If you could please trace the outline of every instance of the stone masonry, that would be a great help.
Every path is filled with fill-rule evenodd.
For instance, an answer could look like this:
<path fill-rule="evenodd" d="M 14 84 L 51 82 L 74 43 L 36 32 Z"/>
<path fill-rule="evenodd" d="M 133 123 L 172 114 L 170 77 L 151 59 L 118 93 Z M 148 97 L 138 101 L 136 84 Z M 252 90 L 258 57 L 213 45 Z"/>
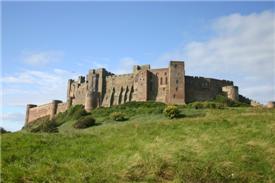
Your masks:
<path fill-rule="evenodd" d="M 70 106 L 80 104 L 85 105 L 85 110 L 90 111 L 97 107 L 108 107 L 121 104 L 132 101 L 156 101 L 171 104 L 183 104 L 196 101 L 202 101 L 214 99 L 217 95 L 226 94 L 228 98 L 237 101 L 239 100 L 238 87 L 234 86 L 232 81 L 214 79 L 210 78 L 187 76 L 185 74 L 185 66 L 183 61 L 170 61 L 168 68 L 151 69 L 149 65 L 137 65 L 133 66 L 133 72 L 129 74 L 116 75 L 103 68 L 99 69 L 91 69 L 86 76 L 79 76 L 78 80 L 69 79 L 67 89 L 67 100 L 64 104 L 62 101 L 55 100 L 48 104 L 38 106 L 33 104 L 27 104 L 25 124 L 29 123 L 39 118 L 47 115 L 53 118 L 57 113 L 66 111 Z"/>

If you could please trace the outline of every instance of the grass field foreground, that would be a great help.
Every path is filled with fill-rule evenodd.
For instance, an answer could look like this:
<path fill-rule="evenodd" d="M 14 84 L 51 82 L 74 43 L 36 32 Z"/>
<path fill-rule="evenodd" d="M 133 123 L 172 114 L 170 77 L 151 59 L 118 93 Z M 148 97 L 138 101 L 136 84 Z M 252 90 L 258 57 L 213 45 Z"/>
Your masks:
<path fill-rule="evenodd" d="M 91 115 L 97 119 L 97 125 L 86 129 L 76 129 L 72 127 L 76 119 L 67 119 L 58 126 L 58 133 L 31 133 L 24 130 L 20 132 L 5 134 L 1 135 L 1 170 L 1 182 L 275 182 L 275 109 L 269 109 L 245 107 L 217 109 L 204 109 L 180 108 L 181 112 L 186 116 L 174 119 L 168 119 L 160 112 L 164 106 L 160 103 L 145 107 L 125 108 L 96 109 Z M 114 111 L 126 111 L 128 121 L 118 122 L 108 118 L 109 114 Z"/>

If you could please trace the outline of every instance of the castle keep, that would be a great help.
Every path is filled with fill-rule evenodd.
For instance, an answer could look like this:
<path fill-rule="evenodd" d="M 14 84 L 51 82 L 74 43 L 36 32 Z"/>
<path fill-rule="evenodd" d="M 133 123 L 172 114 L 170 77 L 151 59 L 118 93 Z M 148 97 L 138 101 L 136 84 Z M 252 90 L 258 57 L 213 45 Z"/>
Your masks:
<path fill-rule="evenodd" d="M 236 101 L 239 100 L 238 87 L 234 85 L 232 81 L 214 79 L 210 78 L 198 77 L 189 76 L 185 75 L 185 66 L 183 61 L 170 61 L 168 68 L 151 69 L 149 65 L 134 65 L 132 74 L 116 75 L 103 68 L 99 69 L 91 69 L 86 76 L 79 76 L 78 80 L 68 80 L 67 93 L 67 101 L 63 103 L 62 101 L 54 100 L 51 103 L 38 106 L 31 104 L 27 104 L 26 115 L 26 124 L 31 122 L 41 117 L 48 116 L 52 119 L 57 113 L 66 111 L 70 106 L 80 104 L 84 105 L 86 110 L 90 111 L 95 108 L 100 106 L 109 107 L 113 105 L 117 105 L 132 101 L 155 101 L 173 104 L 183 104 L 196 101 L 201 101 L 210 100 L 221 94 L 226 94 L 228 98 Z"/>

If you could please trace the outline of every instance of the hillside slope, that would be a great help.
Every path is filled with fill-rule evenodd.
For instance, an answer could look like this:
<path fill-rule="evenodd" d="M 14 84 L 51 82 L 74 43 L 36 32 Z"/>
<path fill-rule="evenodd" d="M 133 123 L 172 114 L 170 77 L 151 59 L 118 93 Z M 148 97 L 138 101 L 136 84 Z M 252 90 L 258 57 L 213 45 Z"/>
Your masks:
<path fill-rule="evenodd" d="M 95 117 L 98 125 L 85 129 L 74 129 L 72 126 L 76 120 L 67 120 L 58 127 L 59 133 L 32 133 L 24 131 L 2 135 L 1 158 L 2 169 L 1 174 L 1 182 L 275 182 L 275 110 L 245 107 L 218 109 L 203 109 L 181 108 L 181 113 L 186 115 L 176 119 L 167 119 L 161 112 L 163 108 L 162 104 L 150 104 L 146 106 L 135 105 L 134 107 L 121 107 L 106 109 L 96 109 L 91 115 Z M 109 116 L 112 111 L 123 111 L 127 113 L 129 120 L 120 122 L 111 120 Z"/>

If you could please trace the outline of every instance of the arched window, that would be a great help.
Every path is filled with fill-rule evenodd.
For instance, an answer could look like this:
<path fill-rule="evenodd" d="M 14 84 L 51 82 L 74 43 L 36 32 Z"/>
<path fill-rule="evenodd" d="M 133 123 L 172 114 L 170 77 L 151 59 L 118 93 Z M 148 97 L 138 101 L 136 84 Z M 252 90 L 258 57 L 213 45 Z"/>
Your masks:
<path fill-rule="evenodd" d="M 160 85 L 164 84 L 163 83 L 163 80 L 161 76 L 160 81 Z"/>
<path fill-rule="evenodd" d="M 165 78 L 165 84 L 169 83 L 168 82 L 168 80 L 166 76 Z"/>

